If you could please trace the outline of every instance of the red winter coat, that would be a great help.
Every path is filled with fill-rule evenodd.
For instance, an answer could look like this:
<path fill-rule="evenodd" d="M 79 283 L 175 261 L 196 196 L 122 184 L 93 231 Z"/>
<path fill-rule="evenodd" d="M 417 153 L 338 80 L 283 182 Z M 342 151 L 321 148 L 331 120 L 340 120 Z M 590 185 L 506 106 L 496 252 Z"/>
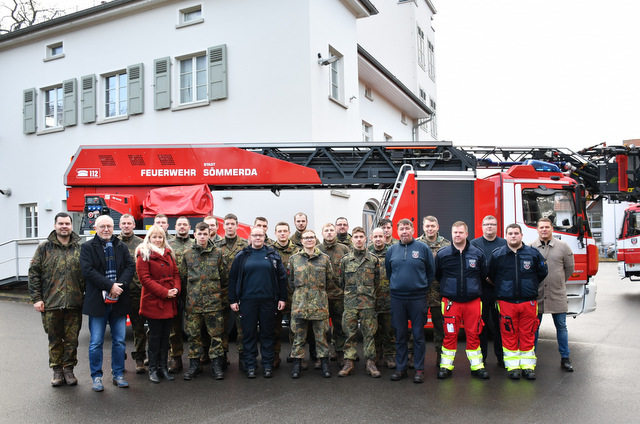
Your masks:
<path fill-rule="evenodd" d="M 149 261 L 144 261 L 139 253 L 136 262 L 136 267 L 139 279 L 142 286 L 140 309 L 139 313 L 145 317 L 153 319 L 165 319 L 172 318 L 178 313 L 177 298 L 167 298 L 169 289 L 176 288 L 180 291 L 181 287 L 179 272 L 175 261 L 167 249 L 162 256 L 158 253 L 154 251 L 150 252 Z"/>

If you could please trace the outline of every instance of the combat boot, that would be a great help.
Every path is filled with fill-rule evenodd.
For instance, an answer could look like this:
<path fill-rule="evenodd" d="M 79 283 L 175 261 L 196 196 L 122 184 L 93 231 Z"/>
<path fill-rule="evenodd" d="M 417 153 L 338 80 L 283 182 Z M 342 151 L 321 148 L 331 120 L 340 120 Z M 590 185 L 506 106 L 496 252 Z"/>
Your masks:
<path fill-rule="evenodd" d="M 168 367 L 167 362 L 168 355 L 168 351 L 161 351 L 159 358 L 159 362 L 157 366 L 158 371 L 160 376 L 164 378 L 168 381 L 174 381 L 175 377 L 171 375 L 167 367 Z"/>
<path fill-rule="evenodd" d="M 65 383 L 69 386 L 73 386 L 77 385 L 78 381 L 74 374 L 73 369 L 75 369 L 72 366 L 68 367 L 64 367 L 63 370 L 64 377 Z"/>
<path fill-rule="evenodd" d="M 321 363 L 321 375 L 325 378 L 330 378 L 331 376 L 330 369 L 329 360 L 328 356 L 320 359 Z"/>
<path fill-rule="evenodd" d="M 368 359 L 365 368 L 366 374 L 370 375 L 374 378 L 378 378 L 382 376 L 380 372 L 377 368 L 374 360 Z"/>
<path fill-rule="evenodd" d="M 322 367 L 322 362 L 321 358 L 317 358 L 314 364 L 314 369 L 316 370 L 320 370 Z"/>
<path fill-rule="evenodd" d="M 293 367 L 291 373 L 291 377 L 295 379 L 299 378 L 301 375 L 301 367 L 302 359 L 300 358 L 293 358 Z"/>
<path fill-rule="evenodd" d="M 224 358 L 220 356 L 215 358 L 212 361 L 212 376 L 213 376 L 215 380 L 223 380 L 224 378 L 223 365 Z"/>
<path fill-rule="evenodd" d="M 396 367 L 395 356 L 393 355 L 386 355 L 384 359 L 385 359 L 385 363 L 387 368 L 391 369 L 395 369 Z"/>
<path fill-rule="evenodd" d="M 183 370 L 183 366 L 182 357 L 180 356 L 173 356 L 171 362 L 169 365 L 168 371 L 171 373 L 176 373 Z"/>
<path fill-rule="evenodd" d="M 135 368 L 136 374 L 143 374 L 145 371 L 144 360 L 142 359 L 138 359 L 134 362 L 136 362 L 136 364 Z"/>
<path fill-rule="evenodd" d="M 302 370 L 306 370 L 308 369 L 308 365 L 305 359 L 301 359 L 301 368 Z"/>
<path fill-rule="evenodd" d="M 190 358 L 190 363 L 188 371 L 183 375 L 184 380 L 190 380 L 194 379 L 201 370 L 200 365 L 200 359 L 198 358 Z"/>
<path fill-rule="evenodd" d="M 63 385 L 64 384 L 64 380 L 63 367 L 59 366 L 53 368 L 53 376 L 51 381 L 51 385 L 55 387 L 58 387 Z"/>
<path fill-rule="evenodd" d="M 349 375 L 350 374 L 354 374 L 354 369 L 353 360 L 348 359 L 344 359 L 344 363 L 343 368 L 339 371 L 338 376 L 341 377 L 345 377 Z"/>
<path fill-rule="evenodd" d="M 156 383 L 160 383 L 160 378 L 158 372 L 158 357 L 157 353 L 151 352 L 148 353 L 149 357 L 149 377 L 151 382 Z"/>

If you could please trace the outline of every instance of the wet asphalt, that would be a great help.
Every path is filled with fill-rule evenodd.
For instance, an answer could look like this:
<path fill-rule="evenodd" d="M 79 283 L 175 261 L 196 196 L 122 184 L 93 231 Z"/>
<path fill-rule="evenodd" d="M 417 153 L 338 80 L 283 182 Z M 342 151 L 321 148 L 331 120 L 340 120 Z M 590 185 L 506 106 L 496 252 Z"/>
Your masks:
<path fill-rule="evenodd" d="M 132 386 L 126 390 L 110 385 L 109 373 L 105 372 L 105 392 L 92 393 L 88 362 L 89 334 L 85 320 L 80 336 L 79 359 L 76 374 L 80 381 L 79 386 L 52 388 L 49 383 L 51 376 L 47 363 L 47 339 L 41 325 L 40 315 L 29 304 L 0 300 L 0 422 L 71 423 L 115 422 L 150 423 L 266 423 L 373 423 L 464 422 L 487 423 L 607 423 L 636 422 L 640 411 L 640 343 L 638 328 L 640 321 L 640 284 L 618 278 L 614 263 L 600 263 L 596 312 L 568 320 L 571 356 L 576 372 L 568 373 L 561 370 L 552 320 L 546 315 L 541 328 L 536 381 L 510 381 L 491 355 L 487 364 L 491 379 L 482 381 L 471 378 L 464 350 L 464 340 L 460 341 L 452 379 L 437 381 L 433 344 L 428 342 L 425 384 L 415 384 L 409 379 L 397 382 L 390 381 L 391 370 L 382 369 L 382 378 L 374 379 L 364 374 L 364 361 L 356 362 L 356 375 L 345 378 L 337 378 L 338 366 L 331 362 L 333 378 L 323 379 L 318 371 L 309 369 L 297 380 L 290 379 L 291 364 L 284 362 L 272 379 L 263 379 L 260 369 L 258 378 L 249 381 L 237 368 L 237 355 L 232 345 L 231 364 L 223 381 L 212 380 L 209 367 L 193 381 L 184 381 L 179 373 L 175 382 L 150 383 L 146 374 L 136 375 L 130 355 L 125 376 Z M 106 371 L 110 360 L 110 340 L 107 335 L 105 354 Z M 131 348 L 131 333 L 127 332 L 127 353 Z M 289 351 L 289 343 L 283 343 L 283 354 Z"/>

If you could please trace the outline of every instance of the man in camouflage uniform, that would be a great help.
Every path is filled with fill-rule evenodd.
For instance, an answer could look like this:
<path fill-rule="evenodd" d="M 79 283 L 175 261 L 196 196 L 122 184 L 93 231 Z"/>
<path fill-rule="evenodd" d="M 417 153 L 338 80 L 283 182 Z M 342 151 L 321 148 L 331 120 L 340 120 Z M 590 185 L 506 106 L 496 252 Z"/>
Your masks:
<path fill-rule="evenodd" d="M 178 312 L 174 318 L 169 338 L 170 350 L 169 354 L 171 358 L 168 365 L 169 372 L 176 373 L 183 370 L 182 356 L 184 351 L 183 340 L 184 305 L 186 301 L 186 286 L 183 285 L 184 290 L 181 290 L 178 296 Z M 191 228 L 188 218 L 184 217 L 179 217 L 175 223 L 176 236 L 167 242 L 171 247 L 174 253 L 177 265 L 181 263 L 184 252 L 192 248 L 195 242 L 188 236 Z M 202 342 L 205 346 L 209 345 L 208 334 Z M 209 356 L 205 354 L 204 357 L 206 363 Z M 203 334 L 207 334 L 204 330 Z"/>
<path fill-rule="evenodd" d="M 300 250 L 293 242 L 289 240 L 290 232 L 289 224 L 285 222 L 280 222 L 275 226 L 276 240 L 273 246 L 280 256 L 286 271 L 288 267 L 289 258 Z M 281 341 L 282 323 L 283 315 L 287 313 L 290 317 L 291 307 L 292 290 L 288 288 L 288 298 L 284 309 L 277 312 L 274 330 L 274 336 L 275 340 L 274 349 L 274 368 L 278 368 L 280 364 Z M 289 335 L 290 343 L 293 344 L 293 334 L 289 330 Z M 292 360 L 287 359 L 288 363 L 294 359 L 289 356 Z"/>
<path fill-rule="evenodd" d="M 318 356 L 321 360 L 322 377 L 331 378 L 329 367 L 329 348 L 326 337 L 328 330 L 328 321 L 329 315 L 326 289 L 327 285 L 334 277 L 329 257 L 320 251 L 316 246 L 316 237 L 314 231 L 306 230 L 302 235 L 303 251 L 293 255 L 289 260 L 289 270 L 288 274 L 289 286 L 294 290 L 291 305 L 291 328 L 294 334 L 294 343 L 292 349 L 292 354 L 294 361 L 291 378 L 299 378 L 301 374 L 301 363 L 305 355 L 304 345 L 306 342 L 308 325 L 311 321 L 316 343 Z"/>
<path fill-rule="evenodd" d="M 427 294 L 427 303 L 430 312 L 433 325 L 434 342 L 434 346 L 436 353 L 436 367 L 440 367 L 441 354 L 444 336 L 444 323 L 441 305 L 440 285 L 438 281 L 434 279 Z M 430 246 L 434 259 L 437 251 L 444 247 L 451 245 L 450 241 L 439 234 L 439 226 L 437 218 L 433 216 L 427 216 L 423 218 L 423 226 L 424 234 L 416 239 Z"/>
<path fill-rule="evenodd" d="M 223 368 L 223 358 L 222 335 L 224 331 L 222 312 L 223 308 L 222 297 L 222 283 L 223 265 L 221 250 L 209 243 L 209 228 L 206 223 L 201 222 L 196 225 L 195 236 L 196 243 L 182 254 L 180 273 L 182 281 L 187 290 L 187 297 L 185 306 L 187 330 L 189 337 L 189 369 L 184 375 L 184 380 L 192 380 L 201 371 L 200 358 L 203 354 L 202 327 L 206 327 L 211 340 L 208 353 L 212 363 L 212 374 L 216 380 L 224 379 Z"/>
<path fill-rule="evenodd" d="M 351 236 L 348 232 L 349 226 L 347 218 L 343 217 L 340 217 L 336 219 L 335 225 L 337 234 L 337 242 L 347 246 L 347 247 L 351 248 Z"/>
<path fill-rule="evenodd" d="M 389 284 L 389 280 L 386 274 L 385 263 L 385 256 L 389 246 L 385 244 L 385 231 L 381 228 L 375 228 L 372 233 L 372 238 L 373 242 L 369 245 L 369 251 L 378 257 L 380 264 L 380 284 L 376 296 L 376 309 L 378 321 L 378 329 L 376 333 L 376 350 L 378 357 L 383 356 L 387 368 L 391 369 L 395 369 L 395 336 L 391 321 L 391 305 Z"/>
<path fill-rule="evenodd" d="M 231 314 L 228 299 L 228 276 L 235 256 L 245 247 L 249 245 L 247 241 L 237 235 L 238 223 L 237 215 L 229 213 L 224 218 L 224 223 L 225 237 L 216 243 L 216 247 L 221 249 L 223 265 L 222 274 L 222 295 L 224 323 L 223 344 L 225 358 L 224 363 L 225 368 L 228 364 L 227 353 L 229 349 L 228 345 L 229 320 L 232 316 L 235 321 L 237 332 L 236 346 L 238 350 L 239 358 L 242 358 L 242 333 L 241 324 L 237 313 Z M 239 359 L 239 366 L 244 372 L 243 365 L 243 361 Z"/>
<path fill-rule="evenodd" d="M 159 213 L 161 214 L 157 214 L 154 218 L 154 225 L 158 225 L 162 227 L 165 232 L 167 242 L 171 242 L 175 237 L 175 236 L 168 233 L 169 223 L 168 218 L 165 214 Z"/>
<path fill-rule="evenodd" d="M 65 381 L 67 385 L 77 385 L 77 380 L 72 370 L 77 365 L 77 355 L 78 337 L 82 322 L 82 310 L 85 281 L 80 270 L 80 237 L 72 231 L 72 219 L 69 214 L 62 212 L 55 215 L 54 228 L 47 240 L 39 245 L 31 261 L 29 272 L 28 289 L 35 310 L 41 313 L 43 325 L 49 341 L 49 365 L 53 370 L 52 387 L 61 386 Z"/>
<path fill-rule="evenodd" d="M 133 277 L 130 287 L 129 317 L 130 317 L 133 334 L 134 344 L 134 350 L 132 353 L 132 358 L 136 364 L 136 373 L 140 374 L 145 372 L 144 362 L 146 357 L 146 343 L 147 339 L 145 325 L 146 319 L 139 314 L 141 294 L 141 285 L 136 271 Z M 135 250 L 144 240 L 134 234 L 135 221 L 132 215 L 128 214 L 123 214 L 120 219 L 119 226 L 121 232 L 118 238 L 128 247 L 131 258 L 136 261 Z"/>
<path fill-rule="evenodd" d="M 329 313 L 332 324 L 331 342 L 335 350 L 336 358 L 339 366 L 342 367 L 344 356 L 345 334 L 342 325 L 342 318 L 344 311 L 344 292 L 338 281 L 338 272 L 342 258 L 349 253 L 349 249 L 345 244 L 338 243 L 336 229 L 333 224 L 327 223 L 322 228 L 323 243 L 318 246 L 321 251 L 330 257 L 332 267 L 335 271 L 335 280 L 328 281 L 327 292 L 329 303 Z"/>
<path fill-rule="evenodd" d="M 218 224 L 217 218 L 216 218 L 212 216 L 206 216 L 203 221 L 208 224 L 210 232 L 210 242 L 214 242 L 214 246 L 221 238 L 217 233 L 219 225 Z"/>
<path fill-rule="evenodd" d="M 302 232 L 306 230 L 308 224 L 308 220 L 307 215 L 302 212 L 299 212 L 294 215 L 294 225 L 296 228 L 296 232 L 290 236 L 290 240 L 301 249 L 303 247 L 301 238 L 302 236 Z"/>
<path fill-rule="evenodd" d="M 391 220 L 386 218 L 382 218 L 378 223 L 378 227 L 382 229 L 384 233 L 384 239 L 386 246 L 390 246 L 400 241 L 397 239 L 393 238 L 393 224 Z"/>
<path fill-rule="evenodd" d="M 346 336 L 345 347 L 344 365 L 338 375 L 343 378 L 354 372 L 353 360 L 355 360 L 357 340 L 358 320 L 360 320 L 363 337 L 364 353 L 366 360 L 366 373 L 378 379 L 381 375 L 375 364 L 376 353 L 375 346 L 375 334 L 377 330 L 376 301 L 376 293 L 380 284 L 379 259 L 366 249 L 366 236 L 363 227 L 355 227 L 351 238 L 353 247 L 350 253 L 343 258 L 340 265 L 340 284 L 344 290 L 344 311 L 342 321 Z"/>
<path fill-rule="evenodd" d="M 268 221 L 266 218 L 262 217 L 256 217 L 254 221 L 254 227 L 262 228 L 264 232 L 265 236 L 265 240 L 264 244 L 267 246 L 272 246 L 276 242 L 275 241 L 269 238 L 267 234 L 268 228 Z"/>

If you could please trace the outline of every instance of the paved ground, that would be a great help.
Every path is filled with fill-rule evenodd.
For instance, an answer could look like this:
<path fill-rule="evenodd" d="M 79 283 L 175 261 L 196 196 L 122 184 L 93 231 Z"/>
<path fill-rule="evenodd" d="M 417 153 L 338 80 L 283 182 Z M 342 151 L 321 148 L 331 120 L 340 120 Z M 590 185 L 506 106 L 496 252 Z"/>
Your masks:
<path fill-rule="evenodd" d="M 614 263 L 602 263 L 598 281 L 597 311 L 569 321 L 571 355 L 576 371 L 568 374 L 560 370 L 552 320 L 547 316 L 542 326 L 536 381 L 510 381 L 491 357 L 487 366 L 492 378 L 486 381 L 471 379 L 461 343 L 452 380 L 437 381 L 432 345 L 428 344 L 426 382 L 419 386 L 408 380 L 393 382 L 389 380 L 390 370 L 383 370 L 383 379 L 373 379 L 365 375 L 362 362 L 357 363 L 357 374 L 344 379 L 336 378 L 337 366 L 332 362 L 333 379 L 323 379 L 318 371 L 308 370 L 299 381 L 289 378 L 291 364 L 284 363 L 272 380 L 261 378 L 249 380 L 237 371 L 237 356 L 231 355 L 232 365 L 224 381 L 214 381 L 207 373 L 192 381 L 177 380 L 154 385 L 145 376 L 126 372 L 131 388 L 122 390 L 107 384 L 104 393 L 93 393 L 90 388 L 87 352 L 89 336 L 85 320 L 81 335 L 77 373 L 80 383 L 77 387 L 50 388 L 51 373 L 47 367 L 47 342 L 39 317 L 28 304 L 0 301 L 0 422 L 154 422 L 214 422 L 261 423 L 271 421 L 283 423 L 390 422 L 399 423 L 434 422 L 549 423 L 636 422 L 640 409 L 640 368 L 637 364 L 640 352 L 637 326 L 640 322 L 640 284 L 618 279 Z M 105 364 L 110 360 L 110 350 L 105 348 Z M 134 365 L 129 358 L 127 366 L 131 371 Z"/>

